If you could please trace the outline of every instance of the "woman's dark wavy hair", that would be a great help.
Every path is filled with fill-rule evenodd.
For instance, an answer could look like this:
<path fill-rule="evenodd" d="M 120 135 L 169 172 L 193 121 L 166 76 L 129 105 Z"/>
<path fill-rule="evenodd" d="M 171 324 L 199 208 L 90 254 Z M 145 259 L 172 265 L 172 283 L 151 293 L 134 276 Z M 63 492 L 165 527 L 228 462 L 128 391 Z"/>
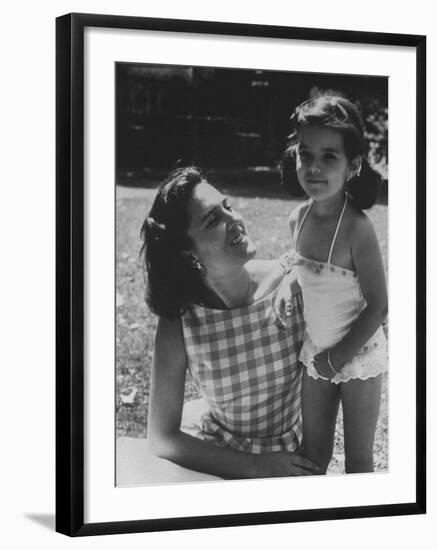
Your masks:
<path fill-rule="evenodd" d="M 202 302 L 202 292 L 204 288 L 199 271 L 194 270 L 185 252 L 192 248 L 193 244 L 187 233 L 190 222 L 188 210 L 188 203 L 193 193 L 194 188 L 205 179 L 200 169 L 191 166 L 174 170 L 160 185 L 149 214 L 146 218 L 141 229 L 141 236 L 143 243 L 140 254 L 144 254 L 144 261 L 147 274 L 147 284 L 146 301 L 150 308 L 155 314 L 172 319 L 180 317 L 189 307 L 192 302 Z"/>
<path fill-rule="evenodd" d="M 281 162 L 281 181 L 288 193 L 294 197 L 300 197 L 306 195 L 299 183 L 296 172 L 296 149 L 301 128 L 309 126 L 321 126 L 338 130 L 343 136 L 346 155 L 350 161 L 358 156 L 362 156 L 362 164 L 360 173 L 347 182 L 346 191 L 354 206 L 360 210 L 368 209 L 375 204 L 381 180 L 380 175 L 371 168 L 366 157 L 364 134 L 364 124 L 357 108 L 351 101 L 339 95 L 323 94 L 305 101 L 296 108 L 291 118 L 292 131 Z"/>

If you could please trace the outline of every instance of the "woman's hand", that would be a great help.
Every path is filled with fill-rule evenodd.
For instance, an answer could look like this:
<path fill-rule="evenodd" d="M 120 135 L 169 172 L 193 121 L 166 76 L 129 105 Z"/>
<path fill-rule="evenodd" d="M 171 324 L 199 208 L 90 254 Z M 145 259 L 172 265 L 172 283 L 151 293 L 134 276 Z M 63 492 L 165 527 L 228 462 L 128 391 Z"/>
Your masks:
<path fill-rule="evenodd" d="M 317 475 L 321 473 L 321 469 L 315 463 L 303 456 L 297 453 L 281 451 L 283 452 L 264 453 L 256 456 L 255 477 L 259 478 L 272 477 L 279 477 L 313 475 Z"/>

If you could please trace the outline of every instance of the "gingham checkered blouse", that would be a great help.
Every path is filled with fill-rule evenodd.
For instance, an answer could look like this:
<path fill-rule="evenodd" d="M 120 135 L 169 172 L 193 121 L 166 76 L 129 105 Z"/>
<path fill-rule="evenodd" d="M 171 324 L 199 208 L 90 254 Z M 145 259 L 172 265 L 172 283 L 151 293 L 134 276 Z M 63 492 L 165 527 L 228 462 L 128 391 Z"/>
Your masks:
<path fill-rule="evenodd" d="M 300 293 L 293 298 L 293 313 L 289 327 L 284 330 L 278 329 L 274 322 L 273 303 L 278 288 L 257 302 L 247 306 L 230 310 L 218 310 L 195 305 L 182 316 L 182 323 L 189 371 L 198 389 L 209 405 L 209 412 L 203 415 L 199 437 L 212 441 L 221 446 L 253 453 L 296 450 L 301 440 L 301 369 L 298 358 L 304 332 L 302 316 L 302 302 Z"/>

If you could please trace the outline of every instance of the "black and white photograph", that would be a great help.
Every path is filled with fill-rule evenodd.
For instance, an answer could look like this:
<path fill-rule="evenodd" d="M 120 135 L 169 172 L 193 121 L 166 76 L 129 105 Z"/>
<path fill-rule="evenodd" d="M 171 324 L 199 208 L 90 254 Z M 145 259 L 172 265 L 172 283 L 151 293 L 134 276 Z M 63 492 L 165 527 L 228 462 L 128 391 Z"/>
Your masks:
<path fill-rule="evenodd" d="M 389 132 L 388 77 L 381 75 L 318 73 L 123 62 L 115 65 L 115 281 L 116 485 L 120 487 L 261 478 L 332 475 L 384 475 L 390 470 L 388 398 L 390 389 L 388 350 L 389 326 L 388 296 Z"/>
<path fill-rule="evenodd" d="M 73 536 L 284 523 L 425 513 L 425 456 L 424 207 L 424 37 L 285 27 L 68 13 L 57 20 L 57 343 L 57 531 Z"/>

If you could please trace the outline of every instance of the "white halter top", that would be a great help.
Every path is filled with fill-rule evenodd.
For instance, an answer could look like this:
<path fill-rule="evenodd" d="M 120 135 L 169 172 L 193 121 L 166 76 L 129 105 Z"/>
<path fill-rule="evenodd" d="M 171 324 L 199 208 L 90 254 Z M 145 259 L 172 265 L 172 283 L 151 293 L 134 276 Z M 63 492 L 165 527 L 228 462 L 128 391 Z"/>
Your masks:
<path fill-rule="evenodd" d="M 359 315 L 366 305 L 355 271 L 350 269 L 337 266 L 331 263 L 332 255 L 347 203 L 346 197 L 332 240 L 327 261 L 323 262 L 310 259 L 298 254 L 298 240 L 301 229 L 313 203 L 310 203 L 297 227 L 294 239 L 296 250 L 298 274 L 298 280 L 302 289 L 304 305 L 304 315 L 308 334 L 313 343 L 319 348 L 324 349 L 331 347 L 340 341 L 349 330 L 351 325 Z"/>

